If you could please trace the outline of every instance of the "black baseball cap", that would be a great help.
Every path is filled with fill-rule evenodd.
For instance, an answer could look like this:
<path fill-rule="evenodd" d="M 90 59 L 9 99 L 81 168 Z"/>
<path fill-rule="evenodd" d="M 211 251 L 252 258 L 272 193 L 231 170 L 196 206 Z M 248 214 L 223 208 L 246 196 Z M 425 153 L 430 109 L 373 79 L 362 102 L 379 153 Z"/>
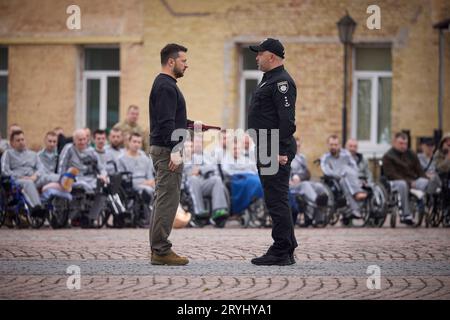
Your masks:
<path fill-rule="evenodd" d="M 279 40 L 271 38 L 268 38 L 264 40 L 258 45 L 254 46 L 249 46 L 250 50 L 254 51 L 255 52 L 259 52 L 268 51 L 284 59 L 285 51 L 283 46 Z"/>

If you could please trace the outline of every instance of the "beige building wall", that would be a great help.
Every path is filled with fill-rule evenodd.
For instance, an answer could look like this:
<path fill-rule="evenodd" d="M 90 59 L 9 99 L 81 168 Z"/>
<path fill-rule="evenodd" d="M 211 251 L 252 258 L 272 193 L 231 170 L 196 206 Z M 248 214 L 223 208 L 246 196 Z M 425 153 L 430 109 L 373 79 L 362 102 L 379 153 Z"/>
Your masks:
<path fill-rule="evenodd" d="M 76 69 L 78 56 L 76 47 L 64 45 L 14 45 L 9 47 L 8 106 L 8 124 L 18 123 L 25 132 L 29 146 L 35 149 L 40 147 L 45 133 L 57 126 L 63 126 L 69 133 L 74 129 L 76 90 Z"/>

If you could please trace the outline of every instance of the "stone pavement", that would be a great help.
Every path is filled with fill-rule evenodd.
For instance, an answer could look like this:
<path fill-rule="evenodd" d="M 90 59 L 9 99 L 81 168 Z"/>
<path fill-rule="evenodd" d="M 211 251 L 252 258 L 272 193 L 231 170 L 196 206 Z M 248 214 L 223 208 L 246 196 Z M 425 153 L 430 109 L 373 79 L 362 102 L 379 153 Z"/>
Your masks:
<path fill-rule="evenodd" d="M 298 264 L 285 267 L 257 267 L 250 264 L 250 259 L 263 253 L 271 243 L 270 229 L 243 229 L 232 225 L 222 229 L 207 228 L 174 230 L 171 236 L 175 251 L 187 256 L 191 261 L 189 265 L 182 267 L 153 266 L 149 263 L 148 231 L 144 229 L 54 230 L 46 228 L 39 230 L 0 230 L 0 299 L 265 299 L 450 299 L 450 229 L 400 228 L 368 229 L 331 227 L 324 229 L 295 229 L 300 245 L 295 253 Z M 372 265 L 379 265 L 381 289 L 369 290 L 367 286 L 367 268 Z M 80 267 L 81 289 L 68 289 L 67 284 L 69 276 L 66 269 L 72 265 Z"/>

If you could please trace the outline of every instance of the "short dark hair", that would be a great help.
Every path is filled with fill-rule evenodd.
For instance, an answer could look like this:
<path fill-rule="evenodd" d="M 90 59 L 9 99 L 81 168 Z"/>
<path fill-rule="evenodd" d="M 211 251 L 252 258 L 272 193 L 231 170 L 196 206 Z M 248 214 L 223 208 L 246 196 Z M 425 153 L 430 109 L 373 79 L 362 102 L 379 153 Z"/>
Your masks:
<path fill-rule="evenodd" d="M 187 48 L 181 45 L 176 44 L 172 43 L 173 44 L 168 44 L 162 49 L 160 53 L 161 57 L 161 65 L 166 65 L 170 57 L 171 58 L 176 59 L 179 55 L 179 51 L 186 52 L 189 50 Z"/>
<path fill-rule="evenodd" d="M 339 138 L 336 134 L 332 134 L 327 138 L 327 142 L 328 142 L 332 139 L 335 140 L 339 140 Z"/>
<path fill-rule="evenodd" d="M 45 136 L 46 137 L 50 136 L 55 137 L 57 137 L 57 134 L 53 131 L 48 131 Z"/>
<path fill-rule="evenodd" d="M 408 135 L 406 133 L 402 132 L 397 132 L 394 137 L 395 139 L 399 139 L 399 138 L 403 140 L 408 140 Z"/>
<path fill-rule="evenodd" d="M 142 135 L 140 133 L 136 132 L 132 132 L 129 136 L 129 140 L 130 142 L 133 137 L 137 137 L 142 138 Z"/>
<path fill-rule="evenodd" d="M 12 142 L 16 136 L 24 134 L 25 133 L 21 130 L 16 130 L 12 132 L 10 136 L 10 142 Z"/>
<path fill-rule="evenodd" d="M 96 129 L 98 130 L 95 130 L 93 135 L 94 137 L 94 138 L 98 135 L 105 135 L 106 137 L 106 131 L 101 129 Z"/>

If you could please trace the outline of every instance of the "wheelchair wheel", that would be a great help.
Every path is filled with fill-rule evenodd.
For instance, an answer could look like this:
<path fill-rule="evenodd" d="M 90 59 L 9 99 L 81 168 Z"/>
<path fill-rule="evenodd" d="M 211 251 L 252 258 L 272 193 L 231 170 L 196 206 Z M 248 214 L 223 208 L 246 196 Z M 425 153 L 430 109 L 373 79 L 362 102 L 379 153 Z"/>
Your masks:
<path fill-rule="evenodd" d="M 98 215 L 97 219 L 94 220 L 94 228 L 99 229 L 103 227 L 106 223 L 106 210 L 101 210 L 99 214 Z"/>
<path fill-rule="evenodd" d="M 370 217 L 368 223 L 369 227 L 370 226 L 381 228 L 384 224 L 387 217 L 388 205 L 388 195 L 385 187 L 381 184 L 375 183 L 372 189 L 372 194 L 370 200 L 369 198 L 370 204 Z"/>
<path fill-rule="evenodd" d="M 390 227 L 392 228 L 396 228 L 397 218 L 399 215 L 399 208 L 395 206 L 396 207 L 392 207 L 390 213 Z"/>
<path fill-rule="evenodd" d="M 326 209 L 326 218 L 329 224 L 333 226 L 339 221 L 340 217 L 340 213 L 336 210 L 335 205 L 335 200 L 334 195 L 332 191 L 328 185 L 324 184 L 322 184 L 323 187 L 328 198 L 328 203 Z"/>
<path fill-rule="evenodd" d="M 450 227 L 450 208 L 446 207 L 442 214 L 442 221 L 443 227 L 448 228 Z"/>
<path fill-rule="evenodd" d="M 69 211 L 68 200 L 56 197 L 50 201 L 48 208 L 48 218 L 50 225 L 53 229 L 57 229 L 66 227 L 68 222 L 69 216 Z"/>
<path fill-rule="evenodd" d="M 6 206 L 1 203 L 0 204 L 0 228 L 2 227 L 4 222 L 6 218 Z M 1 202 L 4 199 L 0 199 Z"/>
<path fill-rule="evenodd" d="M 34 229 L 38 229 L 42 227 L 46 219 L 46 215 L 44 211 L 43 210 L 43 215 L 39 216 L 34 216 L 31 214 L 27 215 L 28 221 L 32 228 Z"/>
<path fill-rule="evenodd" d="M 413 218 L 416 222 L 413 227 L 419 227 L 421 226 L 425 216 L 425 208 L 424 199 L 419 200 L 418 198 L 413 195 L 411 195 L 409 199 L 410 208 Z"/>
<path fill-rule="evenodd" d="M 18 207 L 15 215 L 13 220 L 15 224 L 18 228 L 28 228 L 30 225 L 28 210 L 25 205 L 19 205 L 19 207 Z"/>
<path fill-rule="evenodd" d="M 440 200 L 438 195 L 434 195 L 431 200 L 430 203 L 428 210 L 427 209 L 425 220 L 426 218 L 426 225 L 428 226 L 435 227 L 433 228 L 438 227 L 441 222 L 443 218 L 443 214 L 441 205 Z"/>
<path fill-rule="evenodd" d="M 313 227 L 316 228 L 325 228 L 328 224 L 328 219 L 329 217 L 327 208 L 318 208 L 318 209 L 315 213 L 315 220 L 313 224 Z"/>

